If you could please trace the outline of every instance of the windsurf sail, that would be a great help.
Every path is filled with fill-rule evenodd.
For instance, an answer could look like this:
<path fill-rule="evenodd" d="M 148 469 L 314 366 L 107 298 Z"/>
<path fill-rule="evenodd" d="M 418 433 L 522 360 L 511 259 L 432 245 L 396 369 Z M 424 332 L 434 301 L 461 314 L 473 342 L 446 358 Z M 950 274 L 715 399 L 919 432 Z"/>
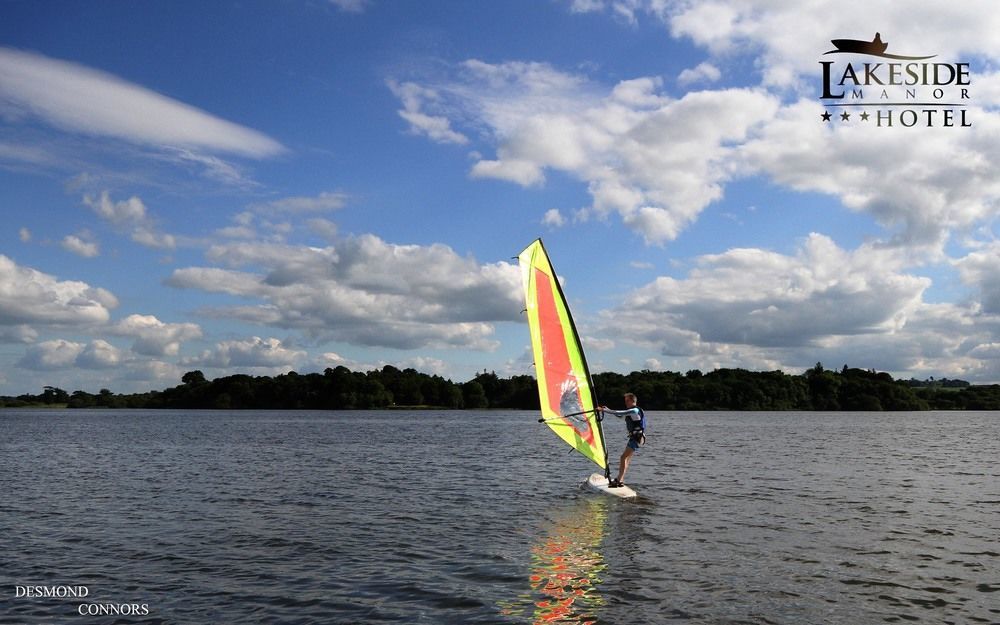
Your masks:
<path fill-rule="evenodd" d="M 596 396 L 582 346 L 563 292 L 542 242 L 539 238 L 520 253 L 519 258 L 541 407 L 542 420 L 565 442 L 608 472 L 607 452 L 597 406 Z"/>

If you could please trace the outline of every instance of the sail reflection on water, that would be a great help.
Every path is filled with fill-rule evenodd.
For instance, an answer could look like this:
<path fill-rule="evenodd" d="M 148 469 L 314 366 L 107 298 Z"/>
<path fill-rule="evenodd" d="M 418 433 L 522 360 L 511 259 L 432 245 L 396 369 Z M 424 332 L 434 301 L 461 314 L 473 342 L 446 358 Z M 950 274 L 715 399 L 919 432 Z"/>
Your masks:
<path fill-rule="evenodd" d="M 510 602 L 501 603 L 501 615 L 526 618 L 533 624 L 592 624 L 598 622 L 597 611 L 605 603 L 599 591 L 606 564 L 601 549 L 607 520 L 608 502 L 601 499 L 588 497 L 573 502 L 571 506 L 555 509 L 548 520 L 550 526 L 532 548 L 529 580 L 531 591 Z"/>

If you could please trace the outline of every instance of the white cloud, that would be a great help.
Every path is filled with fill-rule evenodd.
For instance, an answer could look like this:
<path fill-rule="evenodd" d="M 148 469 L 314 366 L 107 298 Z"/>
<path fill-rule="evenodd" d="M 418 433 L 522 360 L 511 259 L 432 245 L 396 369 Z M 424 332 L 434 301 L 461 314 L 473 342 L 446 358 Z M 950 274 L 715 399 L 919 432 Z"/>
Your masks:
<path fill-rule="evenodd" d="M 104 370 L 116 369 L 124 371 L 123 365 L 142 368 L 147 363 L 130 359 L 127 353 L 103 339 L 93 339 L 86 343 L 59 339 L 52 339 L 30 346 L 17 364 L 21 368 L 37 371 L 52 371 L 74 369 L 84 369 L 90 371 L 99 369 Z"/>
<path fill-rule="evenodd" d="M 843 250 L 825 236 L 815 234 L 802 241 L 795 255 L 784 255 L 751 247 L 700 257 L 684 278 L 661 277 L 626 296 L 627 305 L 602 312 L 600 332 L 639 347 L 654 350 L 670 361 L 662 365 L 675 369 L 734 367 L 762 370 L 804 371 L 818 361 L 833 367 L 844 365 L 871 367 L 905 377 L 949 377 L 991 383 L 1000 378 L 1000 364 L 995 357 L 1000 327 L 1000 311 L 993 308 L 1000 288 L 991 273 L 1000 258 L 992 245 L 955 263 L 964 283 L 981 288 L 984 304 L 929 303 L 923 299 L 932 281 L 908 271 L 911 260 L 906 249 L 865 244 L 854 250 Z"/>
<path fill-rule="evenodd" d="M 581 13 L 598 12 L 610 9 L 612 15 L 628 24 L 632 25 L 636 24 L 638 20 L 636 15 L 643 7 L 644 3 L 640 0 L 571 0 L 570 5 L 570 10 L 574 13 Z"/>
<path fill-rule="evenodd" d="M 26 243 L 31 241 L 32 237 L 31 231 L 27 228 L 23 227 L 19 229 L 19 238 L 21 242 Z"/>
<path fill-rule="evenodd" d="M 849 208 L 869 213 L 901 240 L 921 245 L 939 246 L 952 231 L 968 231 L 976 224 L 1000 215 L 1000 179 L 995 174 L 993 165 L 1000 157 L 1000 117 L 979 109 L 972 109 L 976 122 L 974 133 L 958 128 L 922 128 L 917 132 L 895 132 L 902 129 L 875 129 L 859 125 L 829 126 L 819 121 L 823 108 L 816 102 L 803 100 L 783 108 L 757 135 L 739 148 L 740 168 L 765 173 L 778 183 L 801 191 L 816 191 L 836 196 Z"/>
<path fill-rule="evenodd" d="M 449 368 L 449 363 L 443 360 L 436 358 L 418 356 L 410 359 L 406 359 L 396 364 L 397 368 L 412 368 L 418 371 L 432 375 L 445 376 Z"/>
<path fill-rule="evenodd" d="M 37 331 L 29 325 L 25 324 L 10 325 L 10 326 L 0 324 L 0 343 L 32 343 L 36 341 L 39 335 Z"/>
<path fill-rule="evenodd" d="M 969 352 L 969 356 L 977 359 L 994 360 L 1000 360 L 1000 343 L 994 342 L 987 343 L 978 345 Z"/>
<path fill-rule="evenodd" d="M 69 368 L 75 366 L 77 359 L 87 345 L 80 343 L 60 339 L 45 341 L 29 348 L 25 354 L 18 363 L 19 366 L 29 369 L 42 371 Z"/>
<path fill-rule="evenodd" d="M 541 184 L 544 180 L 544 175 L 542 169 L 539 165 L 528 160 L 518 159 L 503 159 L 499 160 L 479 160 L 473 167 L 470 173 L 473 178 L 491 178 L 509 181 L 524 186 L 532 186 Z"/>
<path fill-rule="evenodd" d="M 570 4 L 571 6 L 571 11 L 577 13 L 583 13 L 599 11 L 604 9 L 605 5 L 604 0 L 571 0 Z"/>
<path fill-rule="evenodd" d="M 148 219 L 145 205 L 136 195 L 126 200 L 115 202 L 111 201 L 108 191 L 104 191 L 98 199 L 88 196 L 84 197 L 84 203 L 92 209 L 97 215 L 113 224 L 125 226 L 144 223 Z"/>
<path fill-rule="evenodd" d="M 157 249 L 171 250 L 177 247 L 177 243 L 175 237 L 169 234 L 157 232 L 149 229 L 140 227 L 133 231 L 131 236 L 132 240 L 146 247 Z"/>
<path fill-rule="evenodd" d="M 369 2 L 369 0 L 327 0 L 333 5 L 343 12 L 352 13 L 363 13 Z"/>
<path fill-rule="evenodd" d="M 241 239 L 252 239 L 257 238 L 258 234 L 254 226 L 254 221 L 255 217 L 253 213 L 247 211 L 234 215 L 231 219 L 234 225 L 216 230 L 216 234 L 224 238 Z"/>
<path fill-rule="evenodd" d="M 154 220 L 150 217 L 144 204 L 139 197 L 133 196 L 129 199 L 116 202 L 112 201 L 108 192 L 104 190 L 99 197 L 85 196 L 83 202 L 99 216 L 121 230 L 129 232 L 132 240 L 146 247 L 158 249 L 175 249 L 177 244 L 176 239 L 173 235 L 160 232 L 156 226 Z"/>
<path fill-rule="evenodd" d="M 104 323 L 110 318 L 109 309 L 117 307 L 119 302 L 109 291 L 77 281 L 61 281 L 52 276 L 27 267 L 20 266 L 8 257 L 0 255 L 0 326 L 19 326 L 27 323 L 32 326 L 51 325 L 85 326 Z"/>
<path fill-rule="evenodd" d="M 341 209 L 346 205 L 349 198 L 348 194 L 341 192 L 322 192 L 318 196 L 312 197 L 305 196 L 284 198 L 263 203 L 257 203 L 250 206 L 252 210 L 262 213 L 290 213 L 295 214 L 325 212 Z"/>
<path fill-rule="evenodd" d="M 714 65 L 707 62 L 703 62 L 693 68 L 689 68 L 682 71 L 678 76 L 678 83 L 683 86 L 687 86 L 693 84 L 701 82 L 717 82 L 721 77 L 721 71 Z"/>
<path fill-rule="evenodd" d="M 635 341 L 662 346 L 664 353 L 691 355 L 705 350 L 708 344 L 735 344 L 769 348 L 813 346 L 830 337 L 894 333 L 904 327 L 911 312 L 920 304 L 921 296 L 930 283 L 928 279 L 899 272 L 900 260 L 892 251 L 865 246 L 850 253 L 839 248 L 827 237 L 815 234 L 806 239 L 794 257 L 756 249 L 733 249 L 723 254 L 703 256 L 685 280 L 661 277 L 630 295 L 628 307 L 608 312 L 608 321 Z"/>
<path fill-rule="evenodd" d="M 142 392 L 151 388 L 162 388 L 179 384 L 185 370 L 175 364 L 156 360 L 129 361 L 129 366 L 121 371 L 121 379 L 133 382 L 134 392 Z"/>
<path fill-rule="evenodd" d="M 494 349 L 493 322 L 520 319 L 520 277 L 516 267 L 508 263 L 480 265 L 472 259 L 460 257 L 447 246 L 391 245 L 372 235 L 341 240 L 335 247 L 309 248 L 263 243 L 236 243 L 215 246 L 208 251 L 208 258 L 221 266 L 263 268 L 263 273 L 208 267 L 194 267 L 176 270 L 168 281 L 171 286 L 232 294 L 262 300 L 260 305 L 219 308 L 205 312 L 218 316 L 234 317 L 252 323 L 303 330 L 317 337 L 364 345 L 403 348 L 459 346 L 476 349 Z"/>
<path fill-rule="evenodd" d="M 315 357 L 314 362 L 320 369 L 335 368 L 339 366 L 343 366 L 353 370 L 355 369 L 350 366 L 348 360 L 336 352 L 324 352 Z"/>
<path fill-rule="evenodd" d="M 842 249 L 828 236 L 812 235 L 791 256 L 749 248 L 699 258 L 697 268 L 685 279 L 663 278 L 636 293 L 655 308 L 648 315 L 621 309 L 614 327 L 637 341 L 716 366 L 742 362 L 772 369 L 787 363 L 813 365 L 818 353 L 861 356 L 917 372 L 965 374 L 989 381 L 989 367 L 976 361 L 975 354 L 994 354 L 1000 310 L 1000 281 L 993 277 L 1000 258 L 990 241 L 1000 209 L 1000 179 L 994 174 L 1000 155 L 1000 76 L 992 66 L 1000 55 L 1000 14 L 983 0 L 953 6 L 929 3 L 872 5 L 858 1 L 818 0 L 809 6 L 760 0 L 733 3 L 708 0 L 577 0 L 567 4 L 571 12 L 607 11 L 630 21 L 652 17 L 668 26 L 665 35 L 693 42 L 709 54 L 704 62 L 677 75 L 679 88 L 708 87 L 673 96 L 657 78 L 641 77 L 608 86 L 542 63 L 466 61 L 441 79 L 408 83 L 433 95 L 419 101 L 447 122 L 449 129 L 485 143 L 472 149 L 472 177 L 491 177 L 528 187 L 545 185 L 558 171 L 585 184 L 592 202 L 575 213 L 576 220 L 617 218 L 652 244 L 676 239 L 711 203 L 719 201 L 732 181 L 754 177 L 777 188 L 802 192 L 803 203 L 815 192 L 836 198 L 846 209 L 871 216 L 879 230 L 851 233 L 869 242 L 852 250 Z M 972 61 L 975 67 L 968 115 L 974 128 L 873 128 L 856 124 L 823 124 L 818 96 L 819 60 L 834 38 L 871 38 L 877 30 L 898 54 L 936 54 L 941 61 Z M 919 274 L 926 263 L 943 263 L 963 245 L 977 250 L 953 263 L 965 283 L 976 288 L 982 302 L 944 306 L 923 301 L 931 281 Z M 543 223 L 562 224 L 569 206 L 546 212 Z M 724 77 L 747 87 L 715 88 Z"/>
<path fill-rule="evenodd" d="M 992 58 L 1000 57 L 1000 19 L 991 0 L 969 0 L 958 5 L 926 2 L 873 4 L 862 0 L 814 0 L 805 8 L 801 3 L 748 0 L 737 2 L 714 0 L 620 0 L 616 2 L 597 0 L 575 0 L 569 9 L 574 12 L 610 11 L 615 16 L 629 15 L 634 21 L 643 14 L 662 22 L 673 37 L 687 39 L 710 52 L 718 63 L 726 63 L 737 57 L 753 57 L 763 83 L 769 87 L 807 89 L 816 71 L 816 56 L 832 47 L 830 40 L 836 38 L 871 39 L 877 30 L 890 45 L 889 51 L 899 54 L 935 54 L 943 58 L 976 55 Z"/>
<path fill-rule="evenodd" d="M 334 222 L 324 219 L 316 218 L 308 221 L 307 223 L 309 230 L 321 238 L 331 243 L 335 241 L 338 233 L 338 227 Z"/>
<path fill-rule="evenodd" d="M 259 132 L 243 127 L 114 76 L 82 65 L 9 48 L 0 48 L 0 92 L 10 115 L 15 113 L 36 118 L 65 130 L 92 136 L 112 137 L 140 145 L 222 152 L 255 158 L 273 156 L 284 151 L 283 145 Z"/>
<path fill-rule="evenodd" d="M 165 323 L 151 315 L 131 314 L 110 327 L 110 332 L 117 335 L 134 338 L 132 349 L 135 353 L 150 356 L 170 356 L 177 355 L 183 342 L 199 338 L 203 335 L 201 329 L 197 324 L 189 323 Z"/>
<path fill-rule="evenodd" d="M 265 289 L 262 277 L 251 273 L 233 271 L 219 268 L 207 267 L 192 267 L 175 270 L 166 283 L 171 286 L 179 288 L 190 288 L 202 290 L 209 292 L 222 293 L 233 295 L 245 295 L 262 294 Z"/>
<path fill-rule="evenodd" d="M 390 366 L 400 369 L 412 368 L 423 373 L 434 375 L 447 376 L 451 367 L 449 362 L 437 358 L 418 356 L 391 362 L 384 360 L 380 360 L 373 362 L 364 362 L 346 358 L 335 352 L 325 352 L 313 359 L 313 365 L 320 370 L 342 366 L 354 372 L 380 370 L 386 366 Z"/>
<path fill-rule="evenodd" d="M 872 38 L 877 30 L 890 46 L 888 51 L 905 55 L 936 54 L 944 58 L 960 57 L 964 54 L 979 54 L 994 58 L 1000 57 L 1000 18 L 991 0 L 970 0 L 957 5 L 938 3 L 870 3 L 859 0 L 816 0 L 805 11 L 800 4 L 753 0 L 740 3 L 692 0 L 666 4 L 649 0 L 646 9 L 666 23 L 675 37 L 686 37 L 721 57 L 736 52 L 751 52 L 758 57 L 764 84 L 780 87 L 803 87 L 802 77 L 812 79 L 816 72 L 816 56 L 832 47 L 829 40 L 836 38 Z"/>
<path fill-rule="evenodd" d="M 674 239 L 709 203 L 721 198 L 723 185 L 739 172 L 734 163 L 740 146 L 779 109 L 777 99 L 757 89 L 731 89 L 690 93 L 677 100 L 659 94 L 660 80 L 645 78 L 623 81 L 609 90 L 589 83 L 582 77 L 561 72 L 547 65 L 535 63 L 506 63 L 494 65 L 475 60 L 462 63 L 458 77 L 428 89 L 456 119 L 471 119 L 471 124 L 487 127 L 497 143 L 496 159 L 479 159 L 470 170 L 473 177 L 492 177 L 527 186 L 544 184 L 546 168 L 565 172 L 587 183 L 594 204 L 579 213 L 579 217 L 619 215 L 624 223 L 653 244 Z"/>
<path fill-rule="evenodd" d="M 15 165 L 28 165 L 45 166 L 50 165 L 53 161 L 53 156 L 46 150 L 36 145 L 18 144 L 4 142 L 0 142 L 0 162 L 6 161 Z M 0 108 L 0 121 L 4 112 L 3 108 Z"/>
<path fill-rule="evenodd" d="M 80 353 L 76 359 L 74 365 L 80 367 L 90 369 L 101 369 L 114 368 L 120 365 L 125 359 L 123 352 L 106 341 L 101 339 L 95 339 L 88 344 Z"/>
<path fill-rule="evenodd" d="M 983 312 L 990 314 L 1000 314 L 1000 242 L 994 242 L 980 250 L 975 251 L 954 262 L 964 283 L 976 287 L 980 293 L 980 300 Z"/>
<path fill-rule="evenodd" d="M 81 233 L 77 235 L 68 235 L 62 239 L 61 245 L 64 249 L 74 254 L 87 258 L 92 258 L 99 255 L 99 247 L 97 243 L 91 239 L 94 238 L 88 233 Z"/>
<path fill-rule="evenodd" d="M 714 56 L 678 77 L 683 87 L 697 80 L 717 80 L 736 55 L 755 59 L 762 73 L 761 87 L 691 92 L 677 100 L 657 93 L 660 83 L 648 77 L 621 82 L 610 93 L 581 76 L 564 73 L 542 63 L 467 61 L 447 80 L 421 87 L 434 94 L 440 112 L 452 122 L 483 130 L 496 146 L 496 158 L 479 158 L 472 168 L 473 177 L 493 177 L 526 186 L 544 185 L 547 169 L 564 171 L 586 183 L 594 202 L 579 217 L 617 215 L 652 244 L 673 240 L 706 206 L 720 199 L 729 180 L 762 173 L 783 186 L 835 195 L 849 208 L 870 213 L 900 241 L 938 249 L 952 231 L 969 229 L 999 213 L 1000 184 L 991 165 L 1000 157 L 1000 119 L 987 107 L 1000 101 L 1000 82 L 990 70 L 974 75 L 973 104 L 968 110 L 976 131 L 956 132 L 954 128 L 921 129 L 919 133 L 851 126 L 830 127 L 819 122 L 817 59 L 835 37 L 870 37 L 871 24 L 895 25 L 892 49 L 904 53 L 936 53 L 940 58 L 1000 57 L 1000 15 L 982 1 L 964 4 L 959 8 L 924 4 L 874 7 L 861 3 L 821 0 L 806 11 L 797 5 L 751 0 L 743 3 L 638 1 L 632 2 L 576 2 L 569 7 L 574 12 L 606 11 L 646 14 L 667 24 L 673 37 L 689 38 Z M 935 23 L 933 32 L 918 26 Z"/>
<path fill-rule="evenodd" d="M 921 379 L 929 376 L 959 378 L 971 381 L 992 383 L 1000 378 L 1000 365 L 991 356 L 991 349 L 1000 331 L 1000 316 L 985 315 L 975 306 L 923 303 L 910 311 L 905 326 L 893 333 L 838 337 L 823 343 L 823 362 L 869 366 Z M 796 353 L 782 355 L 785 359 L 800 363 L 804 369 L 817 361 L 817 350 L 802 350 Z"/>
<path fill-rule="evenodd" d="M 1000 72 L 996 71 L 979 71 L 975 77 L 975 86 L 974 90 L 975 102 L 986 108 L 995 109 L 1000 106 Z"/>
<path fill-rule="evenodd" d="M 264 339 L 256 337 L 244 340 L 219 341 L 213 349 L 204 351 L 199 357 L 184 360 L 183 364 L 190 366 L 198 366 L 224 368 L 234 367 L 239 368 L 266 368 L 287 369 L 306 358 L 306 352 L 285 347 L 280 340 L 273 338 Z"/>
<path fill-rule="evenodd" d="M 562 227 L 567 223 L 565 218 L 558 209 L 549 209 L 542 218 L 542 224 L 555 228 Z"/>
<path fill-rule="evenodd" d="M 190 169 L 191 163 L 201 168 L 203 175 L 213 181 L 220 182 L 229 186 L 245 188 L 254 188 L 260 186 L 247 176 L 242 168 L 230 162 L 213 155 L 206 155 L 189 149 L 173 148 L 163 148 L 162 153 L 158 155 L 158 159 Z"/>
<path fill-rule="evenodd" d="M 403 102 L 404 108 L 397 113 L 410 124 L 410 128 L 413 133 L 425 135 L 432 140 L 441 143 L 449 143 L 463 145 L 468 143 L 468 138 L 452 129 L 449 119 L 442 115 L 435 115 L 424 112 L 426 108 L 435 106 L 440 99 L 437 93 L 430 89 L 425 88 L 411 82 L 401 84 L 394 81 L 389 81 L 388 86 Z"/>

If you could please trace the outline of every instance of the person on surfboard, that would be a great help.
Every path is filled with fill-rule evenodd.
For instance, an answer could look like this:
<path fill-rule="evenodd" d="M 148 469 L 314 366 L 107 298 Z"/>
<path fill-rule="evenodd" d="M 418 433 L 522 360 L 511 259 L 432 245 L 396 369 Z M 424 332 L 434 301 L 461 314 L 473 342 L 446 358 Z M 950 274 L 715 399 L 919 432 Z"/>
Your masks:
<path fill-rule="evenodd" d="M 620 460 L 618 476 L 609 482 L 609 487 L 616 488 L 624 485 L 623 480 L 633 455 L 645 442 L 644 431 L 646 427 L 646 421 L 643 411 L 637 404 L 637 396 L 632 393 L 625 393 L 624 398 L 626 409 L 620 411 L 608 409 L 605 405 L 598 408 L 605 414 L 611 414 L 617 417 L 625 419 L 625 423 L 628 430 L 629 440 L 626 447 L 623 451 Z"/>

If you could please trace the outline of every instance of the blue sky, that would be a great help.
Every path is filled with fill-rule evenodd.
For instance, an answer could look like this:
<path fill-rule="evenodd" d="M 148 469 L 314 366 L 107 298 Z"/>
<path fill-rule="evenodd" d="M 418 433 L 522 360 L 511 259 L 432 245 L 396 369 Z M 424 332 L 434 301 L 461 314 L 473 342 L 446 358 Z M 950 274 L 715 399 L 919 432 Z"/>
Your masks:
<path fill-rule="evenodd" d="M 594 371 L 742 368 L 799 373 L 817 363 L 873 368 L 904 377 L 1000 382 L 1000 246 L 997 242 L 1000 22 L 990 2 L 904 3 L 608 0 L 477 2 L 334 1 L 81 3 L 8 0 L 0 5 L 0 201 L 6 218 L 0 234 L 0 394 L 38 393 L 45 384 L 71 390 L 131 392 L 175 386 L 184 372 L 199 368 L 208 376 L 320 371 L 339 364 L 360 371 L 392 364 L 464 381 L 485 369 L 505 375 L 532 373 L 517 270 L 511 259 L 541 235 L 565 284 Z M 871 39 L 877 30 L 893 54 L 935 55 L 933 62 L 970 64 L 969 127 L 875 127 L 857 120 L 822 122 L 820 63 L 836 38 Z"/>

